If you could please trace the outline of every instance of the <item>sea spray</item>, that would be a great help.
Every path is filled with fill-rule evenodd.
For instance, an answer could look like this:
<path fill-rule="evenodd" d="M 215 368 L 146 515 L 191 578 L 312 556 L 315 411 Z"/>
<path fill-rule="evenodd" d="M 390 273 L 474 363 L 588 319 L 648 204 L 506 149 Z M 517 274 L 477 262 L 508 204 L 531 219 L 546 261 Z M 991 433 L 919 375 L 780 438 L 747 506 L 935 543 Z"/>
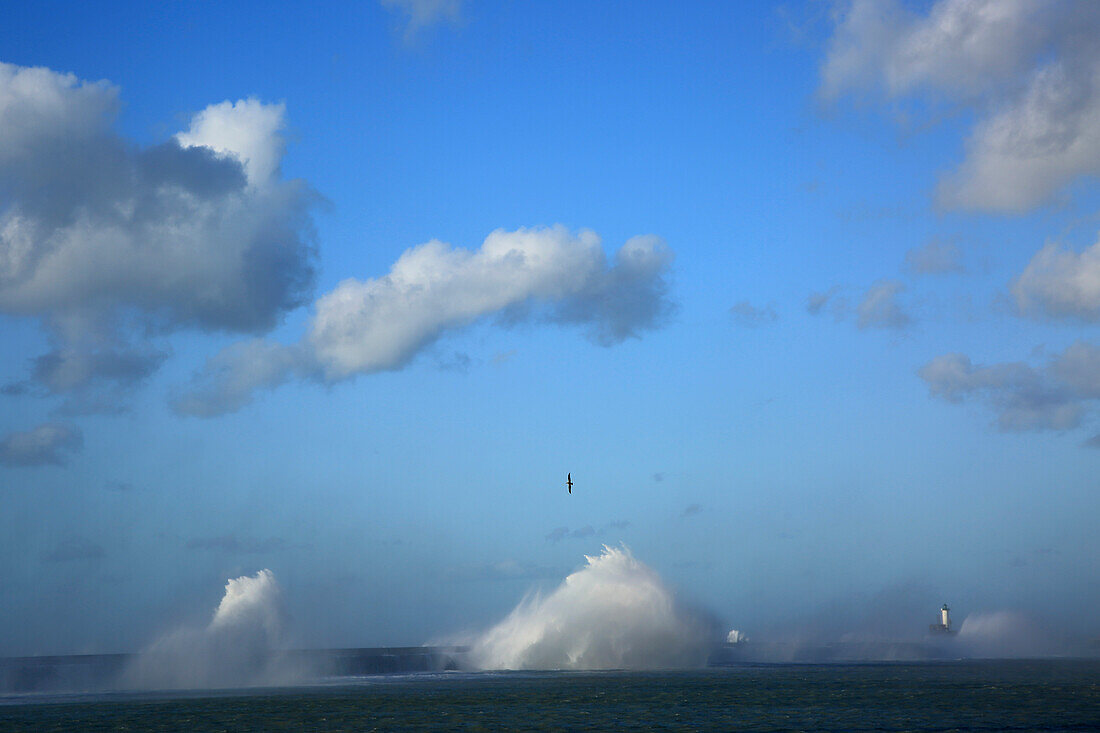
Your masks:
<path fill-rule="evenodd" d="M 656 669 L 703 667 L 714 643 L 715 629 L 709 620 L 680 606 L 656 572 L 636 559 L 627 547 L 605 547 L 599 556 L 586 556 L 586 566 L 568 576 L 550 595 L 530 594 L 501 622 L 477 638 L 471 646 L 470 659 L 476 667 L 483 669 Z"/>
<path fill-rule="evenodd" d="M 1021 612 L 1008 610 L 973 613 L 965 618 L 956 637 L 961 653 L 968 657 L 1001 658 L 1039 657 L 1072 653 L 1072 645 L 1052 634 L 1037 620 Z"/>
<path fill-rule="evenodd" d="M 181 627 L 161 637 L 139 654 L 124 671 L 121 682 L 124 687 L 165 689 L 172 688 L 214 688 L 272 684 L 292 681 L 295 677 L 279 650 L 284 640 L 283 614 L 280 589 L 271 570 L 264 569 L 252 576 L 243 576 L 227 581 L 224 595 L 207 626 L 201 628 Z"/>

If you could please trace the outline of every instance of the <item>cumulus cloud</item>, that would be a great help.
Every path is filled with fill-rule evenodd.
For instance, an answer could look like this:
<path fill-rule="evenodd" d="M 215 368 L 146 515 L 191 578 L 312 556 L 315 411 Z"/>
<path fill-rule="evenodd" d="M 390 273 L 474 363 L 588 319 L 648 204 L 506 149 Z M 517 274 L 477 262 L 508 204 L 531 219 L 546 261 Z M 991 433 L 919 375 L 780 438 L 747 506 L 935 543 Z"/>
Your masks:
<path fill-rule="evenodd" d="M 57 347 L 34 362 L 32 381 L 48 393 L 93 392 L 93 404 L 116 388 L 139 381 L 155 370 L 165 356 L 159 348 L 127 346 L 127 340 L 181 328 L 254 333 L 266 331 L 309 296 L 313 280 L 311 229 L 308 211 L 315 197 L 304 183 L 279 179 L 285 108 L 250 99 L 213 105 L 194 116 L 187 130 L 159 145 L 143 148 L 113 131 L 120 106 L 118 89 L 106 82 L 83 82 L 73 75 L 0 63 L 0 313 L 41 319 Z"/>
<path fill-rule="evenodd" d="M 194 116 L 189 129 L 176 135 L 175 140 L 184 148 L 206 148 L 224 157 L 238 161 L 242 166 L 249 183 L 254 186 L 262 186 L 276 179 L 285 149 L 285 142 L 280 133 L 284 126 L 285 104 L 263 104 L 253 98 L 234 102 L 226 101 L 208 107 Z"/>
<path fill-rule="evenodd" d="M 1094 41 L 1100 30 L 1100 6 L 1087 0 L 1042 3 L 1025 0 L 937 0 L 923 12 L 913 12 L 895 0 L 855 0 L 839 16 L 822 69 L 821 97 L 831 101 L 851 91 L 869 91 L 893 99 L 942 100 L 976 109 L 978 119 L 969 137 L 963 162 L 940 181 L 939 202 L 947 207 L 1017 212 L 1042 204 L 1077 177 L 1100 172 L 1100 49 Z"/>
<path fill-rule="evenodd" d="M 667 278 L 673 254 L 654 236 L 631 237 L 608 262 L 599 237 L 588 229 L 574 233 L 562 226 L 492 232 L 477 250 L 462 249 L 434 240 L 408 250 L 399 257 L 387 275 L 369 280 L 347 279 L 317 300 L 305 339 L 291 347 L 260 341 L 237 344 L 215 356 L 175 400 L 176 409 L 193 415 L 211 415 L 232 411 L 247 403 L 255 390 L 275 386 L 296 375 L 331 384 L 361 375 L 404 368 L 422 350 L 445 334 L 491 316 L 512 321 L 527 318 L 584 327 L 592 341 L 607 347 L 662 325 L 673 308 L 667 296 Z"/>
<path fill-rule="evenodd" d="M 1050 200 L 1053 194 L 1078 177 L 1100 173 L 1100 58 L 1065 63 L 1055 63 L 1036 72 L 1030 79 L 1027 91 L 1018 101 L 978 124 L 968 141 L 966 160 L 940 183 L 938 199 L 948 206 L 999 211 L 1020 212 Z M 1100 25 L 1093 17 L 1092 33 L 1100 33 Z"/>
<path fill-rule="evenodd" d="M 996 411 L 998 428 L 1007 431 L 1042 430 L 1063 430 L 1078 427 L 1096 399 L 1100 399 L 1100 348 L 1085 342 L 1076 342 L 1052 358 L 1041 369 L 1019 362 L 995 364 L 986 366 L 973 364 L 964 354 L 948 354 L 937 357 L 919 370 L 919 375 L 928 384 L 931 395 L 956 403 L 971 399 L 983 401 Z"/>
<path fill-rule="evenodd" d="M 761 307 L 753 306 L 748 300 L 742 300 L 732 306 L 729 310 L 732 319 L 736 325 L 753 328 L 770 324 L 778 320 L 778 315 L 773 306 L 769 305 Z"/>
<path fill-rule="evenodd" d="M 921 90 L 941 91 L 959 97 L 980 97 L 987 93 L 990 85 L 1005 85 L 1027 71 L 1033 59 L 1050 41 L 1051 28 L 1047 27 L 1040 4 L 1024 0 L 939 0 L 930 6 L 926 15 L 914 12 L 895 0 L 855 0 L 840 14 L 822 70 L 821 94 L 832 99 L 852 89 L 880 90 L 892 97 Z"/>
<path fill-rule="evenodd" d="M 873 328 L 903 329 L 911 323 L 911 319 L 898 302 L 897 296 L 906 288 L 900 281 L 882 280 L 872 285 L 866 292 L 856 309 L 857 325 L 860 329 Z"/>
<path fill-rule="evenodd" d="M 385 277 L 368 280 L 347 279 L 319 299 L 307 338 L 309 349 L 329 382 L 360 374 L 398 369 L 406 365 L 420 350 L 448 330 L 464 326 L 480 318 L 537 300 L 551 304 L 548 319 L 587 325 L 592 339 L 607 346 L 657 326 L 667 311 L 664 277 L 672 256 L 656 237 L 633 237 L 617 253 L 613 264 L 608 265 L 597 235 L 585 229 L 575 234 L 560 226 L 492 232 L 477 251 L 454 248 L 437 239 L 404 252 Z"/>
<path fill-rule="evenodd" d="M 419 31 L 436 23 L 446 21 L 454 24 L 460 20 L 462 0 L 380 0 L 383 6 L 397 11 L 407 17 L 407 23 L 404 34 L 406 40 L 411 40 Z"/>
<path fill-rule="evenodd" d="M 59 423 L 45 423 L 27 431 L 15 431 L 0 439 L 0 465 L 19 466 L 62 465 L 69 454 L 77 452 L 83 448 L 83 436 L 79 428 Z"/>
<path fill-rule="evenodd" d="M 916 274 L 942 274 L 963 271 L 960 249 L 957 245 L 937 239 L 931 239 L 925 244 L 908 250 L 905 257 L 905 264 L 907 269 Z"/>
<path fill-rule="evenodd" d="M 1055 242 L 1048 243 L 1036 254 L 1013 284 L 1011 289 L 1019 311 L 1025 315 L 1053 317 L 1073 317 L 1092 322 L 1100 320 L 1100 240 L 1079 254 Z"/>

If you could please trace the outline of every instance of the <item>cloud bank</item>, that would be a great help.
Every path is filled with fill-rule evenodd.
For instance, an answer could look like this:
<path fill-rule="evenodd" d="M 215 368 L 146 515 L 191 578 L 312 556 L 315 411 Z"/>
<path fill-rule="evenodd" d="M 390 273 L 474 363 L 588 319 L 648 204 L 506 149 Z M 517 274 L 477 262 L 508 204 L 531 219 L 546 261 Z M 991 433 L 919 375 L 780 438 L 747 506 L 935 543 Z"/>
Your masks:
<path fill-rule="evenodd" d="M 120 389 L 148 377 L 166 356 L 161 350 L 130 342 L 177 329 L 261 333 L 276 325 L 284 313 L 308 299 L 314 277 L 309 209 L 316 198 L 302 181 L 281 181 L 278 168 L 283 154 L 284 106 L 247 99 L 213 105 L 193 116 L 189 128 L 158 146 L 141 147 L 113 131 L 120 108 L 119 90 L 106 82 L 83 82 L 73 75 L 0 63 L 0 312 L 42 320 L 56 348 L 35 361 L 29 383 L 47 393 L 76 395 L 71 408 L 97 409 L 114 401 Z"/>
<path fill-rule="evenodd" d="M 273 388 L 295 376 L 331 384 L 362 375 L 400 369 L 443 335 L 494 315 L 503 323 L 527 319 L 582 326 L 592 341 L 608 347 L 662 325 L 673 308 L 667 296 L 667 278 L 673 256 L 661 239 L 651 235 L 632 237 L 608 261 L 597 235 L 587 229 L 573 232 L 561 226 L 492 232 L 475 251 L 434 240 L 403 252 L 386 276 L 365 280 L 349 278 L 318 299 L 304 339 L 290 346 L 257 340 L 235 344 L 213 357 L 173 403 L 179 412 L 206 417 L 232 411 L 250 402 L 256 390 Z"/>

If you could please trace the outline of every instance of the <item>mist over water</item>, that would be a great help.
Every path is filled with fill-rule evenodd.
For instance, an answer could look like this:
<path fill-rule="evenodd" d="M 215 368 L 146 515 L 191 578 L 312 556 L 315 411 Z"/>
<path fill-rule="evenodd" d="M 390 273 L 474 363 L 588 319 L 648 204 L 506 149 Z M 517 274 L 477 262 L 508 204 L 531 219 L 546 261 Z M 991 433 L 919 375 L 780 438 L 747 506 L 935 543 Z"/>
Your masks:
<path fill-rule="evenodd" d="M 1059 636 L 1037 621 L 1020 612 L 1002 610 L 992 612 L 974 613 L 967 616 L 960 627 L 957 637 L 958 646 L 967 657 L 997 658 L 1038 657 L 1069 654 L 1080 654 L 1088 651 L 1071 640 Z"/>
<path fill-rule="evenodd" d="M 525 598 L 506 618 L 474 640 L 471 646 L 470 662 L 479 669 L 654 669 L 704 667 L 718 636 L 716 628 L 708 619 L 681 606 L 656 572 L 635 558 L 627 547 L 605 547 L 599 556 L 586 556 L 586 566 L 566 577 L 560 585 L 546 596 L 536 593 Z"/>
<path fill-rule="evenodd" d="M 297 677 L 281 651 L 286 641 L 281 591 L 271 570 L 264 569 L 251 576 L 243 576 L 227 581 L 224 595 L 208 624 L 203 628 L 180 627 L 159 638 L 132 660 L 122 674 L 121 682 L 124 687 L 152 689 L 233 687 L 293 682 Z"/>

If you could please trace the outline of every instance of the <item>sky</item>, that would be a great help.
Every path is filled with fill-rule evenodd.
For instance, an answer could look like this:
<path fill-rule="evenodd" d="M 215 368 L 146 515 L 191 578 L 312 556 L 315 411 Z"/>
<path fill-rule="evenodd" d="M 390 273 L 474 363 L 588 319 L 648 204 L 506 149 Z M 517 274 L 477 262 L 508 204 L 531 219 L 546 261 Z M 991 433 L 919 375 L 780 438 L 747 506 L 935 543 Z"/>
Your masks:
<path fill-rule="evenodd" d="M 269 569 L 280 585 L 298 647 L 413 645 L 491 626 L 532 589 L 551 588 L 604 545 L 626 545 L 692 605 L 751 635 L 786 628 L 926 628 L 946 600 L 958 617 L 1009 610 L 1085 638 L 1099 637 L 1100 339 L 1100 5 L 979 0 L 730 3 L 386 0 L 361 3 L 5 3 L 0 45 L 0 655 L 136 651 L 171 625 L 210 615 L 228 579 Z"/>

